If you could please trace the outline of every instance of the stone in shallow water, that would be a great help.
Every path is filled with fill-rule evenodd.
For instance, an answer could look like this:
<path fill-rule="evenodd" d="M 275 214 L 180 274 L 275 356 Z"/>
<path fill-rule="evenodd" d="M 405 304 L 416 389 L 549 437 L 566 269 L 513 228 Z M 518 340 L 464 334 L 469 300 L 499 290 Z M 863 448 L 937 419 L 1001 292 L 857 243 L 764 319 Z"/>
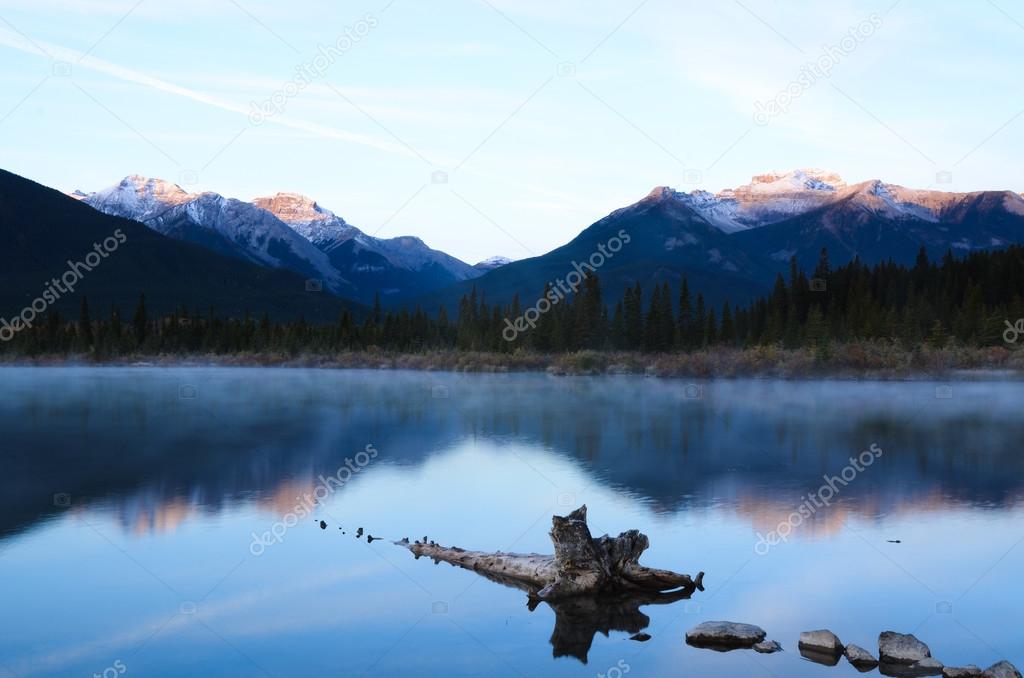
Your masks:
<path fill-rule="evenodd" d="M 848 644 L 845 648 L 845 655 L 850 664 L 859 669 L 872 669 L 878 665 L 878 661 L 870 652 L 863 648 L 854 644 Z"/>
<path fill-rule="evenodd" d="M 930 657 L 931 653 L 929 647 L 911 634 L 902 634 L 886 630 L 879 635 L 879 658 L 882 664 L 910 665 Z"/>
<path fill-rule="evenodd" d="M 844 646 L 836 635 L 830 631 L 826 630 L 818 630 L 800 633 L 799 648 L 821 653 L 842 654 L 844 650 Z"/>
<path fill-rule="evenodd" d="M 921 675 L 940 675 L 944 667 L 941 662 L 931 657 L 929 657 L 916 662 L 910 666 L 911 669 L 920 672 Z"/>
<path fill-rule="evenodd" d="M 974 664 L 963 667 L 944 667 L 942 675 L 945 678 L 976 678 L 982 675 L 982 670 Z"/>
<path fill-rule="evenodd" d="M 1021 672 L 1013 665 L 1006 661 L 1002 661 L 985 670 L 983 674 L 984 678 L 1022 678 Z"/>
<path fill-rule="evenodd" d="M 711 649 L 725 649 L 748 648 L 764 640 L 766 632 L 758 626 L 748 624 L 723 621 L 708 621 L 700 624 L 686 633 L 686 643 L 698 647 L 707 647 Z"/>
<path fill-rule="evenodd" d="M 756 652 L 768 654 L 782 651 L 782 647 L 777 641 L 771 640 L 767 640 L 758 643 L 753 646 L 753 648 Z"/>

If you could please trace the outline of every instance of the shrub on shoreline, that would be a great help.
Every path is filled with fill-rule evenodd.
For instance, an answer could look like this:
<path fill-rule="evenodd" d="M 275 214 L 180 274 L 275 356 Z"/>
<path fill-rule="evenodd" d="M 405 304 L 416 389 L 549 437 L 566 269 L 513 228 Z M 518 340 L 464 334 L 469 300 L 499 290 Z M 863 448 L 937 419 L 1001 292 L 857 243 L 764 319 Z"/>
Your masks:
<path fill-rule="evenodd" d="M 858 341 L 812 348 L 786 349 L 776 345 L 741 348 L 715 347 L 691 352 L 657 353 L 583 351 L 559 354 L 547 354 L 524 351 L 509 353 L 434 351 L 415 353 L 395 353 L 376 350 L 289 355 L 279 352 L 176 355 L 132 355 L 113 360 L 95 360 L 87 354 L 8 359 L 6 365 L 141 365 L 164 366 L 190 365 L 296 367 L 335 369 L 390 369 L 492 373 L 497 372 L 547 372 L 554 375 L 569 376 L 612 374 L 631 374 L 667 378 L 711 378 L 772 377 L 779 378 L 864 377 L 896 379 L 947 374 L 961 370 L 999 370 L 1024 376 L 1024 352 L 998 347 L 934 347 L 923 345 L 906 348 L 895 342 Z"/>

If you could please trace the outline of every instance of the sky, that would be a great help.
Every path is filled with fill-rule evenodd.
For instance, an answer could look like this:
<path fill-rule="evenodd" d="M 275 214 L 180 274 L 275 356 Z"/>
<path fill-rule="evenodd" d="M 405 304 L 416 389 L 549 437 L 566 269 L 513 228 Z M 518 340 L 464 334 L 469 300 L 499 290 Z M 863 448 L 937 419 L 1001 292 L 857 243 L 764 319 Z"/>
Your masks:
<path fill-rule="evenodd" d="M 619 0 L 290 0 L 0 0 L 0 167 L 61 190 L 97 191 L 133 174 L 163 178 L 194 192 L 208 190 L 245 200 L 282 191 L 303 193 L 370 234 L 387 237 L 410 234 L 471 263 L 496 254 L 520 259 L 553 250 L 614 209 L 633 203 L 657 186 L 716 191 L 745 184 L 757 173 L 811 167 L 836 171 L 851 183 L 875 178 L 910 187 L 957 191 L 1024 188 L 1024 91 L 1017 85 L 1024 59 L 1024 5 L 1009 0 L 939 1 Z"/>

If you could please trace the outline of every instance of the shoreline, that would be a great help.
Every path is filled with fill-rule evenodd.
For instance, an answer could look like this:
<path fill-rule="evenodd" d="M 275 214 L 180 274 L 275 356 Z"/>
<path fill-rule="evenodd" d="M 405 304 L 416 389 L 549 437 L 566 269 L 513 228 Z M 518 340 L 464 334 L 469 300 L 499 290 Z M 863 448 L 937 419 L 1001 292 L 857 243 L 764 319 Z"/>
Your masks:
<path fill-rule="evenodd" d="M 1024 379 L 1024 352 L 1000 347 L 980 348 L 943 348 L 919 347 L 909 350 L 890 343 L 858 342 L 821 349 L 788 349 L 772 346 L 747 349 L 715 348 L 687 353 L 658 354 L 586 351 L 565 354 L 513 353 L 489 353 L 446 351 L 415 353 L 392 353 L 374 350 L 316 354 L 244 353 L 228 354 L 150 355 L 142 353 L 102 359 L 86 354 L 27 357 L 0 355 L 0 367 L 239 367 L 403 370 L 466 373 L 546 373 L 557 376 L 635 375 L 662 378 L 742 378 L 924 380 L 931 378 L 997 375 L 1001 379 Z"/>

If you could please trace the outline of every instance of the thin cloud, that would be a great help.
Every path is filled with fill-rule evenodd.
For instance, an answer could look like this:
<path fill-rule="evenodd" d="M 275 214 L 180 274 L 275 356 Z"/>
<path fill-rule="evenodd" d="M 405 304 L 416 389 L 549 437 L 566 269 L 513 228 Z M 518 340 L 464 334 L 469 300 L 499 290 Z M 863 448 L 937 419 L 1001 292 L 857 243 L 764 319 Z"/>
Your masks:
<path fill-rule="evenodd" d="M 250 111 L 247 107 L 132 70 L 92 56 L 84 56 L 81 52 L 42 41 L 31 41 L 6 29 L 0 29 L 0 45 L 57 61 L 63 61 L 122 80 L 186 99 L 248 118 Z M 278 116 L 266 118 L 266 123 L 282 126 L 328 138 L 356 144 L 393 154 L 414 158 L 415 154 L 399 144 L 307 121 Z"/>

